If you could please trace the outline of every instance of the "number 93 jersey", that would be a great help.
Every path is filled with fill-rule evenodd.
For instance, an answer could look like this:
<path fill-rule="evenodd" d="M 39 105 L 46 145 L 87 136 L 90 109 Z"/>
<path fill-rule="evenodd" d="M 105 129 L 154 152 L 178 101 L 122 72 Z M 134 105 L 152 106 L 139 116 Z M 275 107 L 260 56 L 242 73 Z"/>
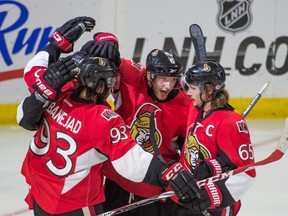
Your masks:
<path fill-rule="evenodd" d="M 42 125 L 37 131 L 31 142 L 22 167 L 22 174 L 26 177 L 26 181 L 31 187 L 30 191 L 25 201 L 32 207 L 33 198 L 46 211 L 52 214 L 58 214 L 89 206 L 100 203 L 104 201 L 103 184 L 104 180 L 102 170 L 103 162 L 107 160 L 111 161 L 116 171 L 124 177 L 136 182 L 142 182 L 146 174 L 153 155 L 146 152 L 141 149 L 130 136 L 130 131 L 125 125 L 121 117 L 106 106 L 85 103 L 72 100 L 71 92 L 65 92 L 57 102 L 51 103 L 44 114 Z"/>

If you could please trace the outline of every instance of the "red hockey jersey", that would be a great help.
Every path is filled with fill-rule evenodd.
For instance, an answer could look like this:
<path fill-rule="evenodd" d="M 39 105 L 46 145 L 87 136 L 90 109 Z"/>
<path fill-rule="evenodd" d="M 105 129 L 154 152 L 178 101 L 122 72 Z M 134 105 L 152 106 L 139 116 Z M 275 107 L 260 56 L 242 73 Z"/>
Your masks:
<path fill-rule="evenodd" d="M 154 151 L 150 139 L 150 133 L 153 133 L 157 145 L 161 154 L 166 162 L 177 161 L 180 159 L 180 151 L 177 145 L 176 141 L 179 136 L 185 137 L 187 122 L 187 117 L 192 101 L 186 94 L 179 90 L 175 90 L 173 98 L 164 102 L 156 102 L 148 94 L 148 87 L 145 81 L 145 69 L 131 60 L 123 59 L 118 71 L 119 71 L 121 78 L 119 89 L 120 89 L 115 98 L 115 110 L 124 120 L 126 124 L 130 127 L 131 135 L 139 145 L 149 152 L 154 153 Z M 125 179 L 120 176 L 113 175 L 113 167 L 106 164 L 107 176 L 118 183 L 124 189 L 142 197 L 150 197 L 158 194 L 162 192 L 162 188 L 158 188 L 142 183 L 136 184 Z M 154 119 L 153 119 L 155 127 L 153 131 L 151 131 L 150 119 L 153 112 L 154 112 Z"/>
<path fill-rule="evenodd" d="M 140 145 L 146 150 L 153 153 L 153 149 L 149 137 L 149 133 L 154 133 L 155 140 L 161 154 L 167 162 L 174 160 L 179 160 L 179 154 L 177 151 L 177 147 L 176 140 L 179 135 L 185 137 L 187 121 L 187 116 L 189 108 L 192 103 L 191 99 L 184 93 L 178 89 L 174 91 L 172 98 L 163 102 L 154 101 L 148 94 L 148 87 L 145 80 L 145 69 L 131 60 L 122 59 L 122 62 L 119 68 L 119 72 L 121 77 L 120 91 L 117 95 L 115 101 L 115 110 L 124 120 L 126 124 L 130 127 L 132 136 L 136 141 Z M 151 113 L 154 112 L 154 119 L 153 119 L 155 126 L 154 131 L 150 131 L 151 127 L 150 122 Z"/>
<path fill-rule="evenodd" d="M 96 204 L 104 201 L 102 165 L 104 161 L 110 160 L 118 173 L 126 178 L 136 182 L 140 182 L 144 179 L 153 156 L 142 150 L 140 146 L 136 145 L 134 140 L 130 138 L 130 133 L 119 115 L 109 109 L 105 106 L 90 104 L 83 106 L 83 103 L 76 102 L 70 98 L 70 93 L 65 93 L 56 103 L 52 103 L 45 113 L 44 121 L 42 125 L 37 131 L 31 143 L 22 167 L 22 173 L 26 178 L 27 183 L 31 186 L 30 194 L 44 210 L 50 213 L 59 213 L 68 212 L 79 208 Z M 27 199 L 29 205 L 32 206 L 31 199 Z"/>
<path fill-rule="evenodd" d="M 200 119 L 194 129 L 194 133 L 191 132 L 198 113 L 198 109 L 191 107 L 189 114 L 187 134 L 186 141 L 181 153 L 181 161 L 187 169 L 193 173 L 193 171 L 201 159 L 221 157 L 222 154 L 226 156 L 225 160 L 233 164 L 237 167 L 241 167 L 254 162 L 254 153 L 250 138 L 250 134 L 246 122 L 242 116 L 232 110 L 222 109 L 216 110 L 211 113 L 208 113 L 205 117 Z M 247 190 L 252 186 L 256 173 L 254 169 L 231 177 L 225 180 L 225 184 L 219 182 L 215 182 L 221 190 L 223 197 L 223 205 L 230 205 L 238 201 Z M 239 208 L 239 203 L 234 207 Z M 227 208 L 221 211 L 228 211 Z M 234 209 L 234 211 L 238 211 L 239 209 Z M 176 201 L 178 197 L 174 197 Z"/>
<path fill-rule="evenodd" d="M 142 182 L 146 176 L 149 183 L 160 186 L 158 175 L 160 172 L 158 163 L 156 171 L 152 163 L 161 162 L 153 160 L 153 155 L 145 151 L 131 139 L 130 130 L 119 115 L 106 106 L 86 103 L 82 101 L 76 100 L 68 85 L 57 102 L 51 103 L 44 113 L 43 122 L 31 141 L 30 146 L 23 163 L 21 171 L 30 187 L 29 195 L 28 193 L 26 201 L 32 209 L 33 198 L 46 211 L 52 214 L 58 214 L 93 205 L 103 202 L 105 199 L 103 189 L 104 176 L 103 175 L 103 161 L 109 161 L 120 176 L 135 182 Z M 45 52 L 39 52 L 28 64 L 25 70 L 25 80 L 31 91 L 33 91 L 32 84 L 35 83 L 35 74 L 45 70 L 47 66 L 46 63 L 49 55 Z M 164 163 L 161 170 L 165 168 Z"/>

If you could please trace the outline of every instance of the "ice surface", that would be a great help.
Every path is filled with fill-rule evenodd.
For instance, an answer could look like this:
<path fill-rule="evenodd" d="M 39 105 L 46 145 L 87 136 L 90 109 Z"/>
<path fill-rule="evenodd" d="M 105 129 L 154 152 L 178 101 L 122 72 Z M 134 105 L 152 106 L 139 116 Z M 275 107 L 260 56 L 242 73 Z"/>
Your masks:
<path fill-rule="evenodd" d="M 20 172 L 22 161 L 26 153 L 30 140 L 34 133 L 25 130 L 17 126 L 2 126 L 0 129 L 0 201 L 0 216 L 33 216 L 32 211 L 28 211 L 24 199 L 26 195 L 28 188 Z M 254 186 L 242 197 L 242 207 L 238 216 L 272 216 L 282 216 L 287 215 L 288 193 L 288 152 L 281 160 L 271 164 L 266 165 L 257 169 L 257 176 Z M 255 155 L 255 160 L 258 161 L 263 159 L 269 155 L 275 148 L 278 139 L 281 135 L 285 119 L 281 120 L 248 120 L 248 124 L 251 134 L 251 139 L 254 145 Z"/>

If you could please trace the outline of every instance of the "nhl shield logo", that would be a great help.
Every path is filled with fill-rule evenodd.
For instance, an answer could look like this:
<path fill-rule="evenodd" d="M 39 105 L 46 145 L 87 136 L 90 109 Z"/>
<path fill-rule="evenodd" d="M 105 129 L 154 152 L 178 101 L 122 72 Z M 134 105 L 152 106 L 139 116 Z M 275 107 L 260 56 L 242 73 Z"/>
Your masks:
<path fill-rule="evenodd" d="M 219 25 L 223 30 L 228 31 L 234 33 L 242 31 L 249 27 L 252 21 L 252 17 L 250 7 L 251 9 L 252 0 L 218 0 L 219 10 L 218 17 L 218 21 Z"/>

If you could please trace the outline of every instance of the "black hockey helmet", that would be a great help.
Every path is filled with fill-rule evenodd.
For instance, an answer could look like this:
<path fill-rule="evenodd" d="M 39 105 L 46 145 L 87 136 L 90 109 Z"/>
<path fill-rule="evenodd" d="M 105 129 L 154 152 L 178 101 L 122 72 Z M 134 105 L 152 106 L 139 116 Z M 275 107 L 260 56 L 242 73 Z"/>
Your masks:
<path fill-rule="evenodd" d="M 175 53 L 170 50 L 164 50 L 154 49 L 147 55 L 146 62 L 146 69 L 150 71 L 150 76 L 152 80 L 158 75 L 163 76 L 181 77 L 183 73 L 183 67 L 180 63 L 178 58 L 175 54 Z"/>
<path fill-rule="evenodd" d="M 219 91 L 225 87 L 225 79 L 226 81 L 225 71 L 223 67 L 217 62 L 213 60 L 206 60 L 204 61 L 199 63 L 195 65 L 194 65 L 190 68 L 188 70 L 185 74 L 185 79 L 186 83 L 190 84 L 194 82 L 196 82 L 199 86 L 201 92 L 205 91 L 204 90 L 205 84 L 212 83 L 215 88 L 215 90 Z"/>
<path fill-rule="evenodd" d="M 81 86 L 85 86 L 89 88 L 93 88 L 97 87 L 99 80 L 104 80 L 105 84 L 106 84 L 107 88 L 111 88 L 114 86 L 115 82 L 115 78 L 117 73 L 117 69 L 118 69 L 114 64 L 114 63 L 109 60 L 105 58 L 97 57 L 87 57 L 79 64 L 80 72 L 78 76 L 79 78 L 79 85 Z"/>

